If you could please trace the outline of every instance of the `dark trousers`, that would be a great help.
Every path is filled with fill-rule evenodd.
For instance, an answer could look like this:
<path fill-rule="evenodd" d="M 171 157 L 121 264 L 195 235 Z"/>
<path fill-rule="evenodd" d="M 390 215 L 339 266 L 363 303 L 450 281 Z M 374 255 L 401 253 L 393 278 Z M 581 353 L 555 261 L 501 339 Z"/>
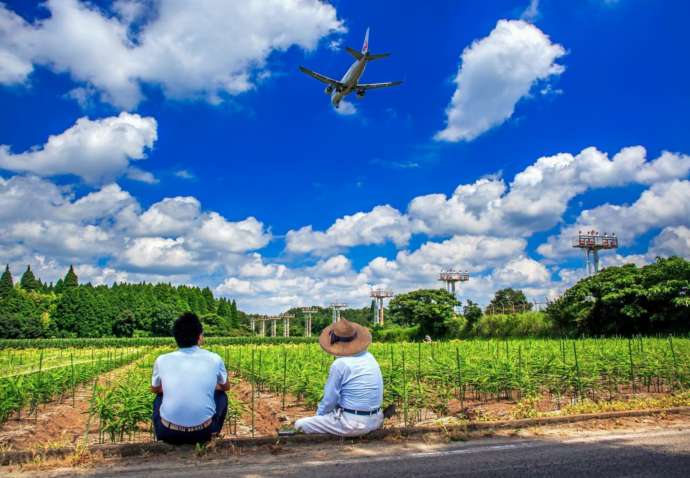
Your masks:
<path fill-rule="evenodd" d="M 161 423 L 160 410 L 163 398 L 163 394 L 158 394 L 154 400 L 153 405 L 153 414 L 152 418 L 156 439 L 172 444 L 190 444 L 201 443 L 209 441 L 213 434 L 217 434 L 221 431 L 227 414 L 228 400 L 227 394 L 223 391 L 215 390 L 214 397 L 216 411 L 212 419 L 211 425 L 205 429 L 191 432 L 186 432 L 168 429 Z"/>

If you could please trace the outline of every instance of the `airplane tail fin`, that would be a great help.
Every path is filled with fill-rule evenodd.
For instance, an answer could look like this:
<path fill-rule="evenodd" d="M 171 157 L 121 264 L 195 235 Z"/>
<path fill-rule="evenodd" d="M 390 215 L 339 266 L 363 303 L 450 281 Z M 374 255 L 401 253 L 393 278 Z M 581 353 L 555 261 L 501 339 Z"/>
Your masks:
<path fill-rule="evenodd" d="M 348 47 L 346 47 L 345 50 L 358 60 L 361 60 L 364 56 L 363 54 L 357 51 L 352 48 Z"/>
<path fill-rule="evenodd" d="M 367 28 L 363 45 L 361 52 L 362 54 L 367 55 L 369 47 L 369 33 L 370 29 L 368 28 Z"/>
<path fill-rule="evenodd" d="M 368 61 L 375 60 L 388 57 L 391 53 L 373 54 L 369 54 L 369 28 L 367 28 L 364 43 L 361 52 L 359 52 L 350 47 L 346 47 L 345 50 L 355 58 L 358 60 L 364 58 Z"/>

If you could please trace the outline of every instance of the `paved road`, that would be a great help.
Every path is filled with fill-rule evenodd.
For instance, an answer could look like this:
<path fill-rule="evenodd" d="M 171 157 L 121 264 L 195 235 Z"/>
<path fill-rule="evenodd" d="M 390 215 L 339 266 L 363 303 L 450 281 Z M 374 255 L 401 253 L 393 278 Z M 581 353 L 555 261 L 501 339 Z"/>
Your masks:
<path fill-rule="evenodd" d="M 634 477 L 661 476 L 665 478 L 690 476 L 690 430 L 610 435 L 560 440 L 550 439 L 493 439 L 447 445 L 437 447 L 430 451 L 386 454 L 387 448 L 379 446 L 371 456 L 325 460 L 323 450 L 318 460 L 308 457 L 276 456 L 266 463 L 248 462 L 245 457 L 237 462 L 215 462 L 192 465 L 171 465 L 140 466 L 98 473 L 94 476 L 144 476 L 151 478 L 199 477 L 203 478 L 235 476 L 244 477 L 358 477 L 446 477 L 465 476 L 469 477 L 500 476 L 545 476 L 562 478 L 579 476 Z M 336 445 L 331 450 L 339 457 L 343 448 Z"/>

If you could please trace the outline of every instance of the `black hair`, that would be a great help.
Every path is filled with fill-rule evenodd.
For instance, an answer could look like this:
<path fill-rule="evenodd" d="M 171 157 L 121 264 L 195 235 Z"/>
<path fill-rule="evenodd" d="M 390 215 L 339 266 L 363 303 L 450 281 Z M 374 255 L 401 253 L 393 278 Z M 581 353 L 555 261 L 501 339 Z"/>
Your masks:
<path fill-rule="evenodd" d="M 197 315 L 191 312 L 185 312 L 174 322 L 173 329 L 173 334 L 176 342 L 179 348 L 185 348 L 197 345 L 199 338 L 203 331 L 203 327 Z"/>

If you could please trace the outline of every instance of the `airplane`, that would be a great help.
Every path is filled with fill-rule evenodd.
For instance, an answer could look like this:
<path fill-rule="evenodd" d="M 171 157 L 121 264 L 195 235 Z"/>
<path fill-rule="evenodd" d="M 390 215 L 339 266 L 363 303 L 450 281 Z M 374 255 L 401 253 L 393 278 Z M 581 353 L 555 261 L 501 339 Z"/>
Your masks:
<path fill-rule="evenodd" d="M 366 64 L 370 61 L 388 57 L 391 53 L 376 54 L 372 54 L 368 52 L 369 40 L 369 27 L 367 29 L 361 53 L 347 46 L 345 50 L 357 59 L 350 67 L 340 81 L 335 80 L 308 69 L 303 66 L 299 67 L 300 71 L 328 85 L 325 90 L 326 94 L 330 95 L 333 106 L 337 109 L 344 97 L 354 92 L 356 93 L 359 100 L 364 97 L 366 91 L 400 85 L 403 81 L 397 81 L 378 83 L 359 83 L 359 80 L 365 70 Z"/>

